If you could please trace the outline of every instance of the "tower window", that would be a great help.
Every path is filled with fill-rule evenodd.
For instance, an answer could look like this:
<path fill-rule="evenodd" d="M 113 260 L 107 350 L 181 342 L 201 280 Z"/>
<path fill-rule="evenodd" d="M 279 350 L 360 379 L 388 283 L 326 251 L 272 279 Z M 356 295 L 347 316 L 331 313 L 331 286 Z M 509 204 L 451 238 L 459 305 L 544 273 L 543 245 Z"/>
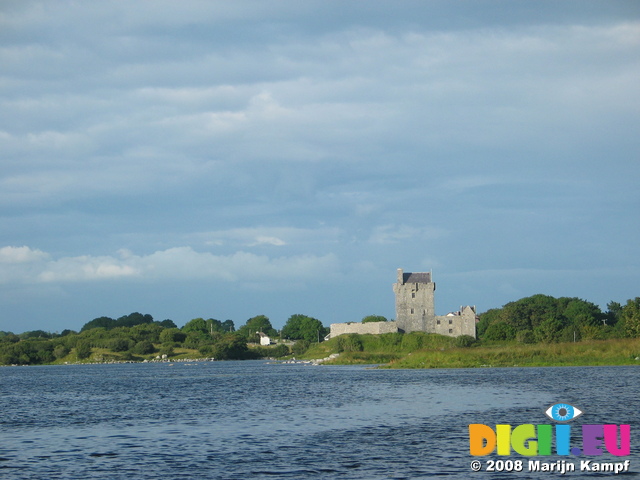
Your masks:
<path fill-rule="evenodd" d="M 449 324 L 452 324 L 452 319 L 449 319 Z"/>
<path fill-rule="evenodd" d="M 412 298 L 415 298 L 416 296 L 415 292 L 412 292 Z"/>
<path fill-rule="evenodd" d="M 414 308 L 411 308 L 410 313 L 413 314 L 414 314 Z"/>
<path fill-rule="evenodd" d="M 449 333 L 452 334 L 453 332 L 453 330 L 451 329 L 449 329 Z"/>
<path fill-rule="evenodd" d="M 441 323 L 441 322 L 438 318 L 437 323 L 439 326 Z"/>

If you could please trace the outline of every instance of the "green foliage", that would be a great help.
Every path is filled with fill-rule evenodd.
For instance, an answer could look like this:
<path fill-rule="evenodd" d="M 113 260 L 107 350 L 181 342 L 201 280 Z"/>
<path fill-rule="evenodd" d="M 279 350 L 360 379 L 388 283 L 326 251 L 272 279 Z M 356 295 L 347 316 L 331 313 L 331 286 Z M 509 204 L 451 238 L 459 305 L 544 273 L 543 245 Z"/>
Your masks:
<path fill-rule="evenodd" d="M 488 340 L 497 341 L 511 340 L 515 338 L 516 333 L 516 329 L 511 325 L 505 322 L 501 321 L 502 322 L 493 323 L 488 326 L 485 331 L 483 338 Z"/>
<path fill-rule="evenodd" d="M 143 314 L 136 312 L 134 312 L 128 315 L 122 316 L 115 320 L 109 317 L 99 317 L 87 323 L 82 327 L 81 332 L 82 332 L 96 328 L 102 328 L 109 330 L 119 327 L 133 327 L 137 325 L 152 323 L 154 318 L 148 314 Z"/>
<path fill-rule="evenodd" d="M 320 321 L 312 317 L 300 314 L 295 314 L 290 316 L 282 330 L 282 337 L 294 340 L 298 340 L 303 339 L 309 342 L 318 342 L 318 340 L 322 341 L 327 332 L 327 330 Z"/>
<path fill-rule="evenodd" d="M 530 344 L 535 343 L 536 339 L 533 331 L 531 330 L 521 330 L 516 333 L 516 339 L 519 343 Z"/>
<path fill-rule="evenodd" d="M 142 314 L 138 312 L 133 312 L 133 313 L 118 318 L 116 321 L 115 327 L 133 327 L 144 324 L 149 324 L 153 322 L 153 317 L 148 314 Z"/>
<path fill-rule="evenodd" d="M 161 355 L 166 355 L 169 357 L 173 356 L 175 353 L 174 348 L 172 344 L 162 344 L 158 352 Z"/>
<path fill-rule="evenodd" d="M 269 319 L 269 318 L 264 315 L 261 315 L 248 319 L 244 325 L 238 329 L 237 334 L 248 342 L 259 343 L 259 337 L 257 332 L 261 332 L 271 337 L 275 337 L 278 333 L 273 328 Z"/>
<path fill-rule="evenodd" d="M 217 343 L 213 345 L 212 354 L 213 357 L 219 360 L 238 360 L 252 358 L 252 354 L 250 353 L 245 340 L 236 334 L 225 334 Z"/>
<path fill-rule="evenodd" d="M 559 319 L 553 318 L 548 318 L 534 328 L 533 332 L 537 342 L 550 343 L 558 340 L 559 335 L 563 328 L 563 324 Z"/>
<path fill-rule="evenodd" d="M 177 328 L 177 325 L 170 319 L 165 319 L 165 320 L 157 322 L 154 323 L 156 323 L 162 327 L 166 329 Z"/>
<path fill-rule="evenodd" d="M 311 343 L 305 340 L 300 340 L 296 342 L 295 342 L 292 347 L 291 349 L 293 354 L 297 355 L 301 355 L 305 353 L 309 348 L 310 344 Z"/>
<path fill-rule="evenodd" d="M 187 333 L 193 332 L 208 333 L 207 324 L 203 318 L 195 318 L 186 323 L 182 328 L 182 332 Z"/>
<path fill-rule="evenodd" d="M 477 344 L 477 340 L 473 337 L 468 335 L 462 335 L 455 338 L 455 345 L 456 347 L 467 348 L 473 346 Z"/>
<path fill-rule="evenodd" d="M 149 322 L 145 324 L 139 324 L 134 326 L 130 328 L 129 333 L 131 337 L 135 342 L 146 341 L 153 343 L 159 343 L 160 333 L 164 330 L 160 325 L 153 323 Z"/>
<path fill-rule="evenodd" d="M 183 344 L 185 348 L 197 349 L 201 346 L 211 341 L 210 336 L 203 332 L 199 331 L 192 331 L 187 334 Z"/>
<path fill-rule="evenodd" d="M 107 348 L 115 352 L 121 352 L 129 350 L 133 345 L 134 342 L 132 340 L 128 340 L 124 338 L 115 338 L 107 342 Z"/>
<path fill-rule="evenodd" d="M 286 356 L 290 354 L 290 350 L 288 346 L 283 344 L 278 344 L 278 345 L 270 349 L 270 356 L 274 357 L 275 358 L 280 358 Z"/>
<path fill-rule="evenodd" d="M 520 343 L 530 343 L 532 334 L 520 334 L 520 332 L 533 332 L 533 337 L 535 341 L 544 343 L 573 340 L 574 332 L 576 336 L 585 335 L 585 338 L 603 338 L 613 333 L 604 330 L 603 320 L 615 317 L 615 312 L 604 314 L 596 304 L 574 297 L 566 297 L 556 298 L 546 295 L 539 294 L 508 303 L 500 309 L 493 309 L 483 313 L 477 326 L 477 333 L 480 338 L 493 341 L 505 341 L 517 339 Z M 615 303 L 611 306 L 615 309 Z"/>
<path fill-rule="evenodd" d="M 621 318 L 624 323 L 625 333 L 631 337 L 640 337 L 640 297 L 637 297 L 633 300 L 628 300 L 626 305 L 622 309 L 621 314 Z"/>
<path fill-rule="evenodd" d="M 368 315 L 370 316 L 366 316 L 362 319 L 362 323 L 379 322 L 387 322 L 387 318 L 383 316 L 375 315 Z"/>
<path fill-rule="evenodd" d="M 18 338 L 25 339 L 49 339 L 53 337 L 54 336 L 50 333 L 42 330 L 36 330 L 32 331 L 28 331 L 20 334 Z"/>
<path fill-rule="evenodd" d="M 154 346 L 150 341 L 146 340 L 142 340 L 134 345 L 135 346 L 131 349 L 133 353 L 143 355 L 154 353 L 156 350 Z"/>
<path fill-rule="evenodd" d="M 12 343 L 16 343 L 20 341 L 20 337 L 10 332 L 5 332 L 5 335 L 0 338 L 0 342 L 5 344 Z"/>
<path fill-rule="evenodd" d="M 355 352 L 363 350 L 363 344 L 359 334 L 347 334 L 345 335 L 341 335 L 337 337 L 337 346 L 338 352 Z"/>
<path fill-rule="evenodd" d="M 184 342 L 187 336 L 184 332 L 177 328 L 168 328 L 160 332 L 159 339 L 160 343 L 180 343 Z"/>
<path fill-rule="evenodd" d="M 76 355 L 78 359 L 85 359 L 89 357 L 91 355 L 92 351 L 90 343 L 86 341 L 82 341 L 77 343 L 76 348 Z"/>
<path fill-rule="evenodd" d="M 115 320 L 109 317 L 102 316 L 104 317 L 99 317 L 94 319 L 87 323 L 81 328 L 81 332 L 83 332 L 95 328 L 103 328 L 108 329 L 115 328 Z"/>
<path fill-rule="evenodd" d="M 56 359 L 60 359 L 64 357 L 70 353 L 70 348 L 65 345 L 58 345 L 53 349 L 53 354 Z"/>

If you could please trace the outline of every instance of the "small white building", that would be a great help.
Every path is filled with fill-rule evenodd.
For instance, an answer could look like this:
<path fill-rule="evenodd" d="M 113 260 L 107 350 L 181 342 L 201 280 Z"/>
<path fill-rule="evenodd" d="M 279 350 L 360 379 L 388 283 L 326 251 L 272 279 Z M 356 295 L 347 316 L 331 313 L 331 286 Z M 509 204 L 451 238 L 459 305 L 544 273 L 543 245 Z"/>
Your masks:
<path fill-rule="evenodd" d="M 272 343 L 270 337 L 265 334 L 261 332 L 257 332 L 260 338 L 260 345 L 265 346 L 267 346 L 271 344 Z"/>

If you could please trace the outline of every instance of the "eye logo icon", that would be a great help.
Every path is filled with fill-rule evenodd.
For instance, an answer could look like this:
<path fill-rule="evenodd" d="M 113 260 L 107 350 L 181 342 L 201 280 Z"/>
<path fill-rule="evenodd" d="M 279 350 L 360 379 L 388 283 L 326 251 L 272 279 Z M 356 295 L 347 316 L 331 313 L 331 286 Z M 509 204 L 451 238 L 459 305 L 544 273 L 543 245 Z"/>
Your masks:
<path fill-rule="evenodd" d="M 560 403 L 550 406 L 544 413 L 551 419 L 558 422 L 568 422 L 573 420 L 582 414 L 583 412 L 578 408 L 566 403 Z"/>

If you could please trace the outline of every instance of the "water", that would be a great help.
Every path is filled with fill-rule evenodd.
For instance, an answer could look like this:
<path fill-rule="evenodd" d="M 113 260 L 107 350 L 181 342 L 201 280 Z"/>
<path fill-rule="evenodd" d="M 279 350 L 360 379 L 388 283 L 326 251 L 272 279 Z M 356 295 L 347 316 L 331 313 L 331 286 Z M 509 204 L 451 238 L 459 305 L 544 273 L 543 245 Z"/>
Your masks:
<path fill-rule="evenodd" d="M 468 423 L 498 424 L 551 423 L 543 414 L 548 406 L 563 400 L 586 412 L 572 423 L 631 423 L 632 456 L 621 458 L 605 455 L 597 461 L 631 460 L 631 477 L 640 476 L 639 432 L 640 428 L 640 369 L 633 367 L 530 368 L 396 371 L 337 366 L 273 365 L 257 361 L 190 364 L 144 364 L 55 366 L 0 368 L 0 476 L 3 480 L 26 479 L 330 479 L 509 478 L 536 478 L 553 474 L 471 473 L 470 466 Z M 550 462 L 563 459 L 579 464 L 578 457 L 537 457 Z M 524 459 L 515 455 L 503 458 Z"/>

